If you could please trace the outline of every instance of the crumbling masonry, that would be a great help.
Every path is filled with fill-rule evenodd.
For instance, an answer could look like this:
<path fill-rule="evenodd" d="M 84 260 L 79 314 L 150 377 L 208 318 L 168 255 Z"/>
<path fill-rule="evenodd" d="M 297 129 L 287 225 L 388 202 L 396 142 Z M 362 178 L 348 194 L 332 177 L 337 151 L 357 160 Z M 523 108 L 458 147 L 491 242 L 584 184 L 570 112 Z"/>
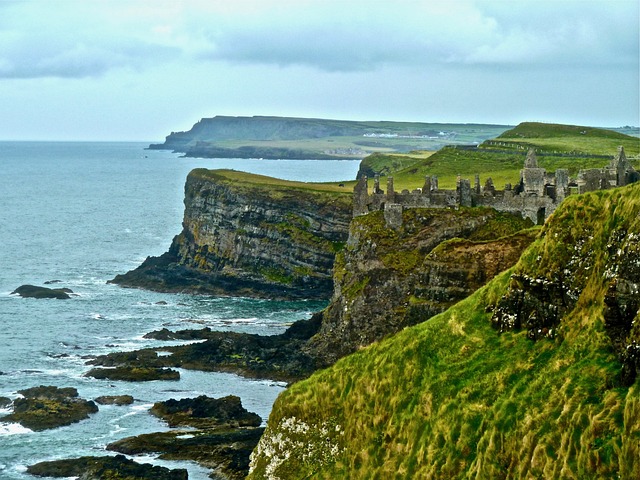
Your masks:
<path fill-rule="evenodd" d="M 456 190 L 439 190 L 437 176 L 427 176 L 423 187 L 412 191 L 395 192 L 392 177 L 387 177 L 387 188 L 386 192 L 380 188 L 380 181 L 377 176 L 374 180 L 373 191 L 369 193 L 368 179 L 364 176 L 360 178 L 354 189 L 354 216 L 364 215 L 372 211 L 383 210 L 387 225 L 396 228 L 402 225 L 402 213 L 404 208 L 440 208 L 464 206 L 482 206 L 491 207 L 499 211 L 518 213 L 540 225 L 551 214 L 567 195 L 623 186 L 640 180 L 640 172 L 636 172 L 626 157 L 623 147 L 619 147 L 618 152 L 606 167 L 599 169 L 580 170 L 575 180 L 570 179 L 567 169 L 559 169 L 553 174 L 547 173 L 545 169 L 539 167 L 534 150 L 529 150 L 517 186 L 507 184 L 503 190 L 496 190 L 490 177 L 481 187 L 479 175 L 475 175 L 474 185 L 467 179 L 458 178 Z"/>

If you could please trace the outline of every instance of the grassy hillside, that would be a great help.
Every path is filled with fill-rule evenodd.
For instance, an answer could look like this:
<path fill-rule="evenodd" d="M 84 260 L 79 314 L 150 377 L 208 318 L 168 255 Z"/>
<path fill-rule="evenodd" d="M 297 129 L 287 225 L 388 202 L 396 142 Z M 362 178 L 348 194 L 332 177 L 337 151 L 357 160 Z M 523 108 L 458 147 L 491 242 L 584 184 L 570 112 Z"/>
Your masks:
<path fill-rule="evenodd" d="M 640 169 L 640 139 L 609 130 L 577 126 L 533 123 L 523 123 L 494 139 L 483 142 L 479 149 L 472 149 L 449 146 L 422 158 L 417 151 L 406 155 L 377 153 L 362 160 L 364 168 L 370 167 L 366 172 L 370 177 L 374 171 L 393 175 L 396 191 L 403 188 L 412 189 L 423 186 L 425 175 L 438 175 L 440 188 L 455 188 L 457 174 L 472 180 L 478 173 L 482 184 L 490 175 L 497 188 L 503 188 L 505 183 L 517 183 L 526 153 L 529 148 L 535 148 L 538 153 L 539 165 L 551 172 L 559 168 L 567 168 L 574 177 L 580 169 L 605 167 L 617 152 L 618 146 L 623 146 L 627 155 L 636 169 Z"/>
<path fill-rule="evenodd" d="M 622 382 L 622 365 L 604 318 L 612 286 L 628 277 L 640 281 L 638 241 L 640 237 L 640 184 L 627 187 L 568 198 L 550 219 L 539 236 L 514 268 L 496 277 L 488 285 L 444 313 L 339 361 L 332 367 L 288 388 L 277 400 L 264 435 L 252 459 L 251 479 L 266 478 L 489 478 L 493 479 L 566 478 L 640 478 L 640 381 Z M 536 276 L 561 272 L 575 290 L 575 306 L 562 314 L 556 334 L 534 342 L 526 329 L 501 332 L 492 327 L 492 310 L 511 286 L 513 273 L 532 279 L 533 286 L 547 282 Z M 626 341 L 640 342 L 640 314 L 633 312 L 635 323 Z"/>

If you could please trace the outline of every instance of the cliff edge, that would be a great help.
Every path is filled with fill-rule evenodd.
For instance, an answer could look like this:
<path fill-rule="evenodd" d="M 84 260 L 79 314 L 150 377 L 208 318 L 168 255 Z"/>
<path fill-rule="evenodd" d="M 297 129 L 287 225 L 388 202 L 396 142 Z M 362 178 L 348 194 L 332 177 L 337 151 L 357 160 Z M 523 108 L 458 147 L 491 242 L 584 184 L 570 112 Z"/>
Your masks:
<path fill-rule="evenodd" d="M 196 169 L 188 175 L 185 186 L 185 209 L 182 232 L 175 237 L 168 252 L 159 257 L 150 257 L 137 269 L 116 277 L 110 282 L 125 286 L 172 292 L 182 292 L 278 299 L 329 299 L 332 291 L 332 270 L 335 254 L 343 248 L 347 238 L 352 206 L 351 190 L 335 185 L 284 181 L 235 171 Z"/>

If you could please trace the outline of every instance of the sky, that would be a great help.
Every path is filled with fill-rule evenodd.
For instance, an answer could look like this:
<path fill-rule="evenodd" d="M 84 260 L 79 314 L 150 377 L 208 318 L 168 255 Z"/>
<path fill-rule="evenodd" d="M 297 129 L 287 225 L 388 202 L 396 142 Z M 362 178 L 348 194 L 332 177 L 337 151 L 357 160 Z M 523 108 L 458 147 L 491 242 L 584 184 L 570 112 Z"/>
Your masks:
<path fill-rule="evenodd" d="M 0 140 L 162 141 L 170 132 L 187 130 L 200 119 L 220 115 L 244 116 L 265 115 L 360 120 L 379 120 L 516 125 L 524 120 L 606 127 L 640 124 L 640 0 L 111 0 L 0 0 Z"/>

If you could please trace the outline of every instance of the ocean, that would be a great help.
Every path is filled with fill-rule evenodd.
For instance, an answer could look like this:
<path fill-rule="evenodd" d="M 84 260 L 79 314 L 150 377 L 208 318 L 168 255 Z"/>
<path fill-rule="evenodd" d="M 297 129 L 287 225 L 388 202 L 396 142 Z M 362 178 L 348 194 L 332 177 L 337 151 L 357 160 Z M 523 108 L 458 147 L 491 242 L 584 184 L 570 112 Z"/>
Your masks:
<path fill-rule="evenodd" d="M 276 396 L 285 388 L 281 382 L 256 381 L 229 374 L 180 370 L 181 380 L 132 383 L 85 378 L 87 356 L 168 344 L 142 338 L 145 333 L 165 327 L 172 330 L 208 327 L 219 330 L 269 334 L 281 333 L 290 324 L 324 307 L 324 303 L 308 301 L 290 302 L 159 293 L 125 288 L 105 283 L 116 275 L 137 267 L 148 255 L 158 256 L 167 250 L 174 235 L 180 233 L 183 210 L 183 189 L 187 173 L 194 168 L 229 168 L 300 181 L 337 181 L 355 178 L 359 161 L 318 161 L 210 159 L 186 159 L 167 151 L 144 150 L 148 143 L 74 142 L 0 142 L 0 396 L 16 398 L 20 389 L 43 385 L 77 388 L 81 398 L 92 399 L 102 395 L 132 394 L 136 400 L 131 406 L 99 406 L 100 411 L 82 422 L 38 433 L 0 419 L 0 480 L 34 479 L 25 472 L 26 466 L 41 461 L 92 455 L 109 455 L 104 446 L 120 438 L 167 429 L 164 423 L 147 412 L 154 402 L 205 395 L 216 397 L 232 394 L 240 396 L 244 406 L 266 420 Z M 9 294 L 22 284 L 42 285 L 53 281 L 56 287 L 68 287 L 78 294 L 69 300 L 27 299 Z M 191 480 L 207 479 L 208 471 L 191 462 L 167 462 L 145 455 L 134 460 L 175 468 L 187 468 Z"/>

